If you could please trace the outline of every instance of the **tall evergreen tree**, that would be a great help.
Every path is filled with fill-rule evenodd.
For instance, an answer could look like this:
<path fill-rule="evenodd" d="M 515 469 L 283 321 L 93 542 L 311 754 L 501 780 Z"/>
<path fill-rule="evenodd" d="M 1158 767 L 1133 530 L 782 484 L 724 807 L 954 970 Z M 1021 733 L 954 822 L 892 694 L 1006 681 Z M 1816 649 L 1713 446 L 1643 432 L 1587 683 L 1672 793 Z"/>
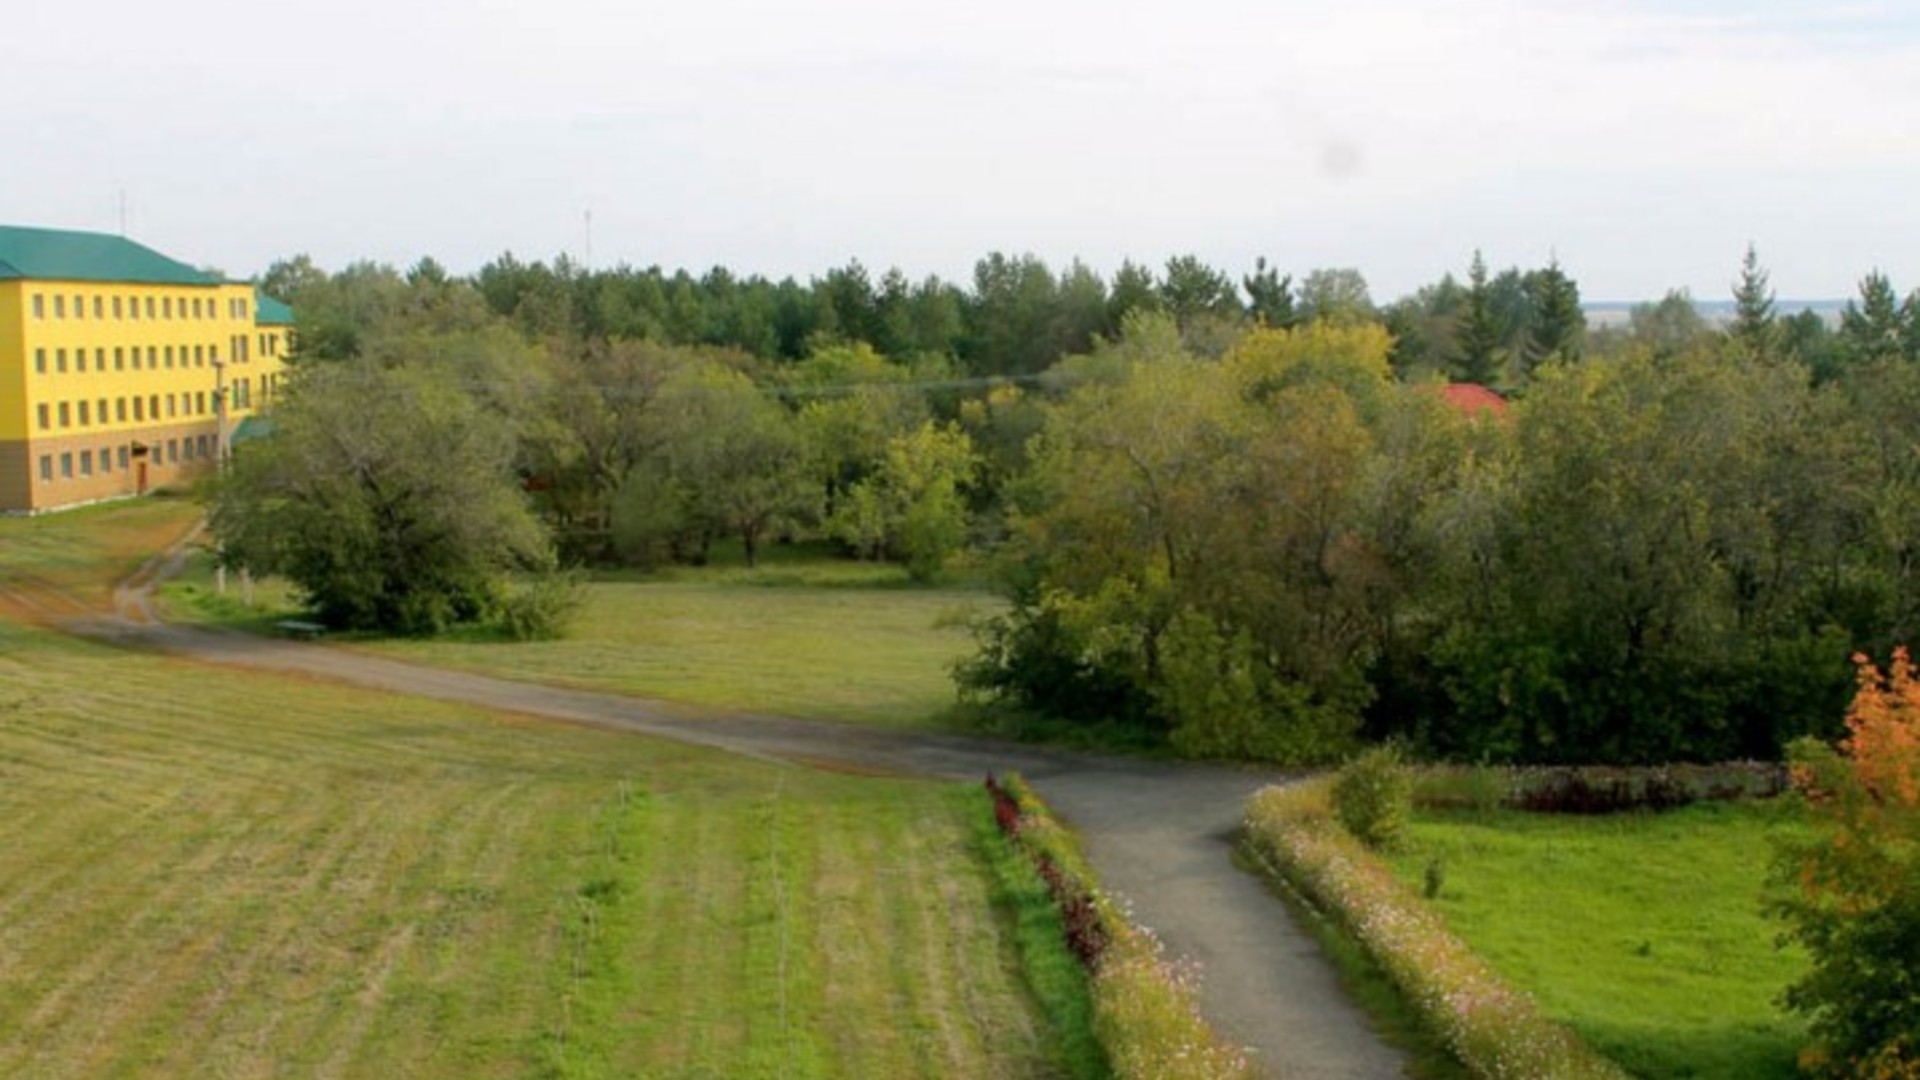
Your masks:
<path fill-rule="evenodd" d="M 1587 327 L 1577 283 L 1561 269 L 1556 256 L 1546 268 L 1526 274 L 1526 290 L 1532 301 L 1534 320 L 1529 332 L 1522 359 L 1528 375 L 1547 357 L 1556 356 L 1569 361 L 1580 359 Z"/>
<path fill-rule="evenodd" d="M 1759 264 L 1755 247 L 1750 241 L 1742 261 L 1740 280 L 1734 285 L 1735 316 L 1727 331 L 1730 339 L 1749 357 L 1766 358 L 1777 354 L 1780 335 L 1775 305 L 1775 295 L 1769 284 L 1769 275 Z"/>
<path fill-rule="evenodd" d="M 1858 301 L 1849 301 L 1841 316 L 1840 333 L 1849 362 L 1859 364 L 1905 357 L 1908 334 L 1901 305 L 1890 280 L 1876 269 L 1860 282 Z"/>
<path fill-rule="evenodd" d="M 1466 301 L 1456 325 L 1454 377 L 1460 381 L 1492 386 L 1499 374 L 1500 329 L 1492 309 L 1487 269 L 1482 253 L 1476 249 L 1470 268 Z"/>

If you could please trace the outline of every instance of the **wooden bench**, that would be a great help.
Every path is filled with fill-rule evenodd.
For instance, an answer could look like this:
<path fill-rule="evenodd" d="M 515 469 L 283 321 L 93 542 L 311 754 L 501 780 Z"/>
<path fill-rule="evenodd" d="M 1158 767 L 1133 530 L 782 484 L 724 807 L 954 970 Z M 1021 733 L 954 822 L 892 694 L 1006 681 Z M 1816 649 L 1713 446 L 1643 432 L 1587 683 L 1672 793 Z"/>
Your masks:
<path fill-rule="evenodd" d="M 322 636 L 326 631 L 326 626 L 306 620 L 288 619 L 279 621 L 275 625 L 276 629 L 287 636 L 302 640 L 313 640 Z"/>

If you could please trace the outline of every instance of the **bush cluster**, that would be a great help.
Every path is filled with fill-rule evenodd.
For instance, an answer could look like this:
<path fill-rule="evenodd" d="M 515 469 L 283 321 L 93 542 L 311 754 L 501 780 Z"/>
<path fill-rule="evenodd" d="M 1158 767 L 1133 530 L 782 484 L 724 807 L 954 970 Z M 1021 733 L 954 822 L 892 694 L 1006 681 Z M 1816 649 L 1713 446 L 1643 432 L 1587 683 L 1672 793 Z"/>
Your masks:
<path fill-rule="evenodd" d="M 1095 1029 L 1120 1080 L 1253 1080 L 1257 1073 L 1242 1051 L 1225 1043 L 1197 1012 L 1195 972 L 1191 967 L 1168 960 L 1153 933 L 1134 924 L 1111 898 L 1100 892 L 1074 840 L 1021 778 L 1010 775 L 1004 786 L 989 775 L 985 785 L 994 799 L 996 822 L 1033 859 L 1061 910 L 1071 948 L 1089 972 L 1095 1007 Z"/>
<path fill-rule="evenodd" d="M 1370 847 L 1381 849 L 1393 847 L 1401 840 L 1409 824 L 1413 806 L 1413 775 L 1397 747 L 1387 745 L 1367 750 L 1353 759 L 1336 776 L 1331 793 L 1336 816 L 1347 831 Z"/>
<path fill-rule="evenodd" d="M 1586 1045 L 1573 1031 L 1544 1017 L 1532 1000 L 1509 985 L 1444 927 L 1443 921 L 1396 880 L 1389 869 L 1336 823 L 1329 785 L 1324 780 L 1260 790 L 1248 804 L 1244 826 L 1254 853 L 1350 932 L 1448 1048 L 1477 1077 L 1553 1077 L 1562 1080 L 1625 1080 L 1627 1073 Z"/>

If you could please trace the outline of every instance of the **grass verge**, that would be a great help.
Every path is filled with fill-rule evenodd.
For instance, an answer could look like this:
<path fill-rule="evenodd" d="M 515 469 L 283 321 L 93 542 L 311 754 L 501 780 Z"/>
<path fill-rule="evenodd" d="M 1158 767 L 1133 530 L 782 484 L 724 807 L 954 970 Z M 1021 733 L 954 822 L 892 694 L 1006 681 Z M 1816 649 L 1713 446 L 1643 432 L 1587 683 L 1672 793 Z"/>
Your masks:
<path fill-rule="evenodd" d="M 1804 955 L 1774 945 L 1780 928 L 1761 915 L 1767 865 L 1777 836 L 1805 837 L 1807 827 L 1787 801 L 1702 804 L 1668 812 L 1585 817 L 1518 813 L 1418 812 L 1405 844 L 1387 858 L 1398 880 L 1409 889 L 1421 889 L 1431 866 L 1443 881 L 1433 903 L 1450 929 L 1510 980 L 1529 991 L 1547 1015 L 1564 1021 L 1597 1049 L 1639 1076 L 1785 1080 L 1796 1075 L 1795 1054 L 1805 1040 L 1804 1025 L 1774 1004 L 1784 987 L 1804 970 Z"/>
<path fill-rule="evenodd" d="M 1465 945 L 1384 865 L 1334 822 L 1328 802 L 1329 781 L 1321 780 L 1264 789 L 1249 802 L 1246 819 L 1247 841 L 1295 888 L 1349 931 L 1453 1055 L 1476 1076 L 1548 1076 L 1560 1080 L 1625 1080 L 1627 1073 L 1586 1045 L 1572 1030 L 1553 1020 Z"/>

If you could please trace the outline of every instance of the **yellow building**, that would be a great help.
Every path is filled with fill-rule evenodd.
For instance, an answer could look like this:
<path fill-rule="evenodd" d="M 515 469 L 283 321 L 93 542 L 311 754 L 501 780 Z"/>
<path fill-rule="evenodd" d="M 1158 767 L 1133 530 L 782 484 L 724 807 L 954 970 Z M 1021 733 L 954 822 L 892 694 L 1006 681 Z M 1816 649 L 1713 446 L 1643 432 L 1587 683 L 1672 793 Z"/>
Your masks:
<path fill-rule="evenodd" d="M 127 496 L 187 480 L 211 468 L 243 421 L 266 408 L 282 383 L 292 311 L 246 284 L 223 281 L 119 236 L 0 225 L 0 513 L 30 513 Z"/>

